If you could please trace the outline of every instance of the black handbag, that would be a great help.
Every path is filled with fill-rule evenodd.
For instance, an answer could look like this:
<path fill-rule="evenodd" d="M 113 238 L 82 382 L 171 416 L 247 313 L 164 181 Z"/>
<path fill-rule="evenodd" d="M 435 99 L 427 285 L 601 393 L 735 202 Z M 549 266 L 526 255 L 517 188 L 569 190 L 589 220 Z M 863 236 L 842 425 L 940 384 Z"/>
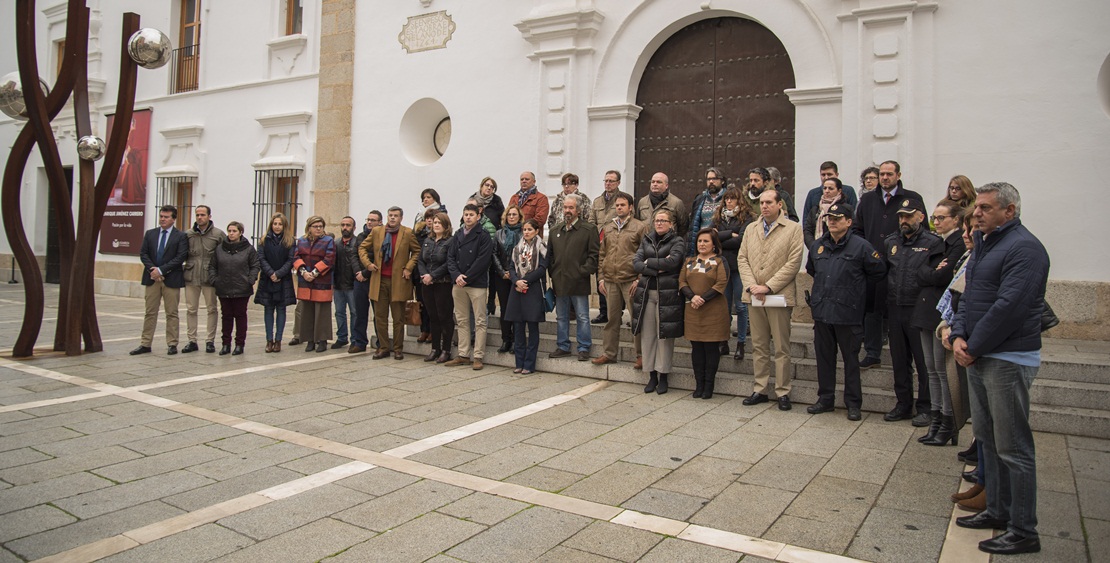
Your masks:
<path fill-rule="evenodd" d="M 1041 332 L 1046 331 L 1058 325 L 1060 321 L 1056 314 L 1046 300 L 1043 300 L 1043 310 L 1041 318 Z"/>

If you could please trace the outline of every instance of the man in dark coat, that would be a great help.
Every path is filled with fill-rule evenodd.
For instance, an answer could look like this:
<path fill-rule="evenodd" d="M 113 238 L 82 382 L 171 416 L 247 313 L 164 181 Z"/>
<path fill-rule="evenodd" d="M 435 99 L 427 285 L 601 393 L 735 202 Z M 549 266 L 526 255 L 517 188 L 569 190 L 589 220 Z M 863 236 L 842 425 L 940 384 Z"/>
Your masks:
<path fill-rule="evenodd" d="M 336 349 L 347 347 L 349 340 L 348 320 L 350 317 L 352 327 L 356 315 L 354 309 L 354 272 L 361 269 L 358 253 L 358 244 L 354 235 L 355 219 L 350 216 L 345 216 L 340 221 L 340 237 L 335 237 L 336 247 L 336 263 L 334 279 L 333 304 L 336 323 L 336 342 L 329 347 Z"/>
<path fill-rule="evenodd" d="M 141 284 L 145 287 L 145 311 L 140 345 L 129 353 L 133 355 L 150 353 L 152 341 L 158 318 L 158 307 L 163 304 L 166 314 L 166 342 L 168 346 L 168 355 L 178 354 L 179 324 L 178 312 L 181 288 L 185 286 L 183 269 L 189 250 L 187 235 L 174 227 L 178 209 L 170 204 L 160 207 L 158 217 L 159 227 L 146 231 L 140 250 L 140 258 L 144 267 Z"/>
<path fill-rule="evenodd" d="M 860 198 L 853 224 L 853 230 L 864 237 L 882 256 L 885 252 L 884 241 L 888 235 L 899 232 L 899 225 L 897 211 L 904 199 L 915 199 L 923 203 L 923 198 L 917 193 L 904 188 L 901 181 L 900 166 L 898 162 L 891 160 L 883 162 L 880 166 L 879 180 L 880 188 L 863 194 Z M 880 365 L 880 358 L 883 342 L 883 319 L 885 315 L 886 291 L 886 282 L 881 280 L 872 286 L 868 284 L 871 290 L 867 303 L 867 314 L 864 320 L 864 343 L 865 357 L 860 364 L 861 369 L 868 369 Z"/>
<path fill-rule="evenodd" d="M 371 311 L 371 303 L 369 297 L 369 290 L 372 273 L 368 268 L 369 264 L 364 264 L 355 252 L 359 264 L 354 273 L 353 287 L 354 313 L 350 330 L 350 346 L 347 353 L 358 353 L 365 352 L 369 339 L 367 332 L 368 322 Z M 355 247 L 359 248 L 374 228 L 382 224 L 382 213 L 377 210 L 373 210 L 368 213 L 362 232 L 355 238 Z M 376 342 L 374 346 L 376 350 L 379 346 Z"/>
<path fill-rule="evenodd" d="M 850 231 L 854 211 L 849 204 L 832 204 L 826 216 L 829 230 L 810 247 L 806 270 L 813 278 L 812 294 L 807 297 L 814 321 L 814 339 L 819 385 L 817 402 L 806 409 L 809 414 L 816 414 L 834 411 L 836 376 L 836 354 L 839 347 L 844 364 L 844 401 L 849 420 L 857 421 L 861 419 L 862 394 L 858 354 L 861 344 L 867 280 L 876 281 L 885 276 L 886 268 L 880 256 L 866 240 Z"/>
<path fill-rule="evenodd" d="M 918 274 L 922 270 L 935 270 L 943 257 L 944 241 L 926 228 L 925 209 L 920 200 L 905 198 L 899 200 L 898 216 L 900 224 L 899 232 L 888 236 L 884 242 L 885 259 L 888 267 L 886 305 L 889 329 L 889 341 L 897 405 L 883 417 L 887 422 L 913 418 L 913 426 L 928 426 L 931 421 L 931 405 L 928 382 L 928 375 L 921 340 L 921 329 L 914 325 L 913 315 L 922 287 Z M 916 405 L 917 415 L 913 415 L 914 406 L 911 362 L 917 368 L 918 394 Z"/>
<path fill-rule="evenodd" d="M 974 233 L 974 248 L 966 274 L 965 288 L 949 339 L 957 362 L 967 368 L 974 435 L 982 444 L 987 503 L 985 511 L 957 519 L 957 525 L 969 528 L 1007 530 L 1004 534 L 979 542 L 979 549 L 989 553 L 1011 554 L 1040 551 L 1037 529 L 1037 489 L 1034 439 L 1029 424 L 1029 391 L 1040 365 L 1041 323 L 1050 260 L 1043 245 L 1020 221 L 1020 194 L 1011 184 L 999 182 L 978 187 L 975 211 L 979 232 Z"/>
<path fill-rule="evenodd" d="M 481 208 L 472 202 L 463 208 L 463 226 L 454 233 L 448 251 L 447 263 L 449 274 L 454 284 L 452 289 L 456 326 L 458 333 L 458 356 L 443 365 L 453 366 L 471 363 L 473 370 L 483 369 L 487 322 L 486 304 L 488 296 L 490 264 L 493 258 L 494 244 L 490 236 L 479 224 Z M 470 322 L 474 321 L 474 342 L 472 348 Z"/>
<path fill-rule="evenodd" d="M 576 316 L 576 336 L 578 361 L 587 361 L 592 343 L 589 315 L 589 296 L 592 291 L 591 276 L 597 272 L 599 249 L 598 228 L 580 216 L 586 198 L 568 197 L 562 201 L 563 220 L 552 228 L 548 241 L 548 271 L 556 297 L 557 329 L 557 348 L 549 357 L 557 358 L 571 355 L 569 331 L 571 308 Z"/>

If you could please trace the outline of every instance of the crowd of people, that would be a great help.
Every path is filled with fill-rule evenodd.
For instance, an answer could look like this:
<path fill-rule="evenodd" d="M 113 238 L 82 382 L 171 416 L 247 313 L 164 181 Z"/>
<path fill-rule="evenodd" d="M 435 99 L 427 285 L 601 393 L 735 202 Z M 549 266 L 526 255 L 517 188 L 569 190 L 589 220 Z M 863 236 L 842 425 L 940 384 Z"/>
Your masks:
<path fill-rule="evenodd" d="M 887 161 L 862 171 L 859 191 L 841 180 L 836 162 L 820 164 L 820 185 L 808 191 L 798 214 L 776 168 L 752 168 L 738 187 L 717 166 L 705 170 L 705 189 L 688 205 L 670 190 L 666 173 L 652 175 L 648 194 L 637 201 L 621 189 L 621 173 L 607 170 L 602 194 L 592 200 L 579 189 L 579 176 L 564 174 L 561 191 L 551 199 L 537 189 L 535 174 L 525 171 L 507 204 L 497 194 L 497 181 L 484 177 L 454 223 L 434 188 L 421 191 L 423 210 L 411 228 L 404 225 L 401 207 L 370 211 L 358 235 L 353 217 L 342 218 L 338 235 L 328 234 L 324 217 L 309 217 L 299 238 L 284 215 L 275 213 L 257 248 L 244 239 L 244 225 L 233 220 L 223 232 L 214 226 L 208 206 L 195 207 L 196 222 L 186 234 L 173 227 L 178 211 L 170 205 L 159 209 L 159 228 L 148 230 L 141 249 L 147 308 L 141 343 L 131 354 L 149 353 L 160 304 L 166 308 L 168 354 L 178 353 L 178 289 L 186 287 L 188 353 L 199 351 L 198 314 L 201 296 L 207 307 L 206 352 L 214 353 L 218 298 L 222 319 L 222 354 L 243 354 L 249 296 L 264 308 L 267 353 L 281 352 L 287 307 L 296 306 L 291 345 L 306 343 L 306 353 L 345 348 L 351 354 L 367 352 L 369 317 L 374 317 L 373 359 L 403 359 L 407 303 L 415 297 L 420 306 L 420 341 L 432 344 L 424 362 L 484 369 L 487 321 L 500 305 L 501 352 L 515 354 L 515 374 L 536 372 L 540 323 L 553 308 L 558 322 L 554 358 L 566 357 L 601 365 L 618 362 L 623 313 L 630 312 L 636 368 L 646 372 L 645 393 L 668 393 L 676 339 L 690 341 L 696 398 L 712 399 L 721 356 L 743 360 L 750 332 L 754 387 L 744 406 L 775 401 L 779 410 L 792 410 L 790 336 L 798 272 L 804 267 L 814 280 L 804 297 L 812 312 L 819 398 L 806 412 L 815 415 L 835 410 L 838 351 L 843 365 L 843 402 L 849 421 L 862 419 L 861 370 L 878 366 L 884 341 L 888 342 L 896 403 L 882 418 L 928 428 L 918 441 L 927 446 L 958 445 L 959 431 L 970 416 L 976 441 L 958 457 L 979 466 L 964 476 L 977 484 L 952 499 L 976 514 L 958 519 L 959 526 L 1008 530 L 980 547 L 995 554 L 1036 551 L 1035 476 L 1028 393 L 1039 362 L 1041 315 L 1049 262 L 1043 247 L 1020 223 L 1020 194 L 1008 183 L 974 186 L 966 176 L 954 176 L 930 216 L 921 194 L 903 187 L 899 162 Z M 590 323 L 604 324 L 602 353 L 593 359 Z M 597 290 L 600 314 L 590 321 L 589 298 Z"/>

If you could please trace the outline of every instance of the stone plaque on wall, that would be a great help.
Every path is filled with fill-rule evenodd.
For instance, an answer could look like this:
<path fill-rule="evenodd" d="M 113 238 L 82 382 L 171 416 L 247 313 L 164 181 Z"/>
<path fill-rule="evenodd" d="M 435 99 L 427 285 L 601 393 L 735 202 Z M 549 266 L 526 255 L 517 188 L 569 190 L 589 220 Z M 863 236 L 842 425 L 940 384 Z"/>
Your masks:
<path fill-rule="evenodd" d="M 440 11 L 421 15 L 409 17 L 407 22 L 403 27 L 398 39 L 404 49 L 409 53 L 445 48 L 447 43 L 451 38 L 456 26 L 451 17 L 444 11 Z"/>

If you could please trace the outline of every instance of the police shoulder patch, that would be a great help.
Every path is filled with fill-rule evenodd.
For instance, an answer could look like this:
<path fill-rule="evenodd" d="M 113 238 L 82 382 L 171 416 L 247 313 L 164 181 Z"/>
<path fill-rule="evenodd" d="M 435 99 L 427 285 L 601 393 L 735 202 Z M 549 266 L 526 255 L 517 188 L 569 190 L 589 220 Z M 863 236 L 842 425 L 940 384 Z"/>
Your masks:
<path fill-rule="evenodd" d="M 873 257 L 876 259 L 880 259 L 880 256 L 878 252 L 877 251 L 873 251 Z"/>
<path fill-rule="evenodd" d="M 890 254 L 893 255 L 897 253 L 897 248 L 899 248 L 895 245 L 896 246 L 892 246 Z"/>
<path fill-rule="evenodd" d="M 818 249 L 817 253 L 820 254 L 821 254 L 825 251 L 825 247 L 824 246 L 820 246 Z"/>

